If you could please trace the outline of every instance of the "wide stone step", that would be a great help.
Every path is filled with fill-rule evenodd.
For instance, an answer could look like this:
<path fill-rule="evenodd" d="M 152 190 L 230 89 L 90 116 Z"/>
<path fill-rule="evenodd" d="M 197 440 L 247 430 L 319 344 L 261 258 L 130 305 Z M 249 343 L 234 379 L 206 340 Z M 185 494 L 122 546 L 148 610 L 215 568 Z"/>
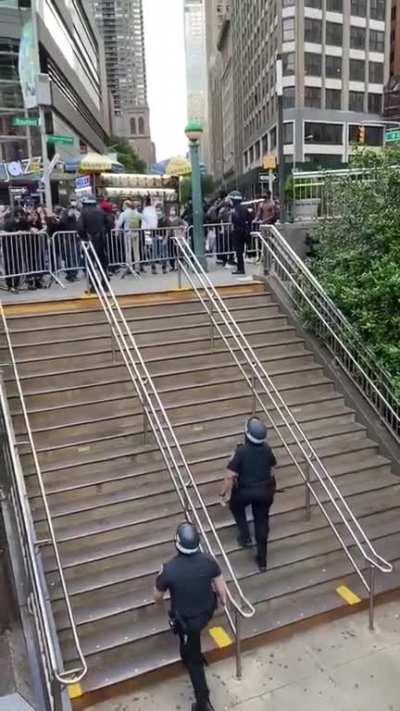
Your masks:
<path fill-rule="evenodd" d="M 68 463 L 74 459 L 79 452 L 81 464 L 102 456 L 106 459 L 111 451 L 114 457 L 120 448 L 123 453 L 127 447 L 137 448 L 144 444 L 143 422 L 138 422 L 139 428 L 135 434 L 124 434 L 120 437 L 113 437 L 86 442 L 82 441 L 74 445 L 61 446 L 57 449 L 50 447 L 46 450 L 37 450 L 39 457 L 40 464 L 44 469 L 54 464 Z M 184 427 L 186 435 L 179 437 L 180 427 L 173 430 L 185 452 L 190 452 L 190 444 L 197 441 L 208 447 L 209 453 L 214 452 L 221 447 L 225 450 L 233 438 L 236 443 L 243 439 L 244 419 L 242 415 L 228 421 L 224 418 L 219 421 L 210 423 L 203 427 L 198 426 L 190 428 Z M 337 431 L 346 433 L 347 425 L 352 425 L 351 432 L 361 427 L 354 424 L 354 414 L 351 410 L 338 413 L 333 417 L 305 419 L 301 422 L 301 428 L 307 437 L 312 437 L 320 433 L 324 436 L 328 436 Z M 294 436 L 282 422 L 278 425 L 279 437 L 275 430 L 271 428 L 269 441 L 274 448 L 282 445 L 282 437 L 287 444 L 294 444 Z M 147 436 L 146 441 L 156 446 L 156 442 L 152 436 Z M 93 495 L 88 492 L 90 500 Z M 168 440 L 172 443 L 168 435 Z"/>
<path fill-rule="evenodd" d="M 102 565 L 101 571 L 93 564 L 87 566 L 72 578 L 67 578 L 72 601 L 75 619 L 79 625 L 92 624 L 96 621 L 152 603 L 154 580 L 162 564 L 174 554 L 174 545 L 169 541 L 159 545 L 135 550 L 107 561 L 108 567 Z M 293 512 L 275 517 L 271 531 L 268 552 L 268 572 L 324 554 L 340 551 L 341 547 L 330 527 L 326 525 L 320 512 L 315 512 L 312 524 L 305 522 L 299 511 L 296 515 L 297 532 L 295 536 L 285 534 L 285 524 L 293 525 L 294 519 Z M 255 574 L 256 569 L 252 553 L 238 548 L 236 541 L 236 530 L 233 525 L 225 530 L 225 550 L 235 571 L 240 571 L 240 580 Z M 362 519 L 362 523 L 372 540 L 378 539 L 377 547 L 379 550 L 379 538 L 398 533 L 398 518 L 400 508 L 384 512 L 378 512 Z M 68 630 L 69 624 L 63 600 L 58 598 L 57 588 L 52 589 L 57 598 L 52 602 L 58 630 Z M 338 531 L 347 545 L 352 545 L 352 537 L 342 524 L 338 524 Z M 222 566 L 221 556 L 216 556 Z M 93 590 L 93 580 L 97 585 Z"/>
<path fill-rule="evenodd" d="M 309 589 L 328 581 L 333 581 L 353 571 L 350 563 L 342 550 L 321 555 L 270 571 L 263 575 L 253 575 L 248 578 L 245 591 L 250 600 L 255 604 L 279 598 L 305 588 Z M 97 654 L 99 649 L 117 648 L 148 636 L 167 630 L 167 622 L 164 610 L 150 604 L 136 612 L 121 613 L 80 627 L 80 638 L 85 655 Z M 379 540 L 386 554 L 396 555 L 400 549 L 400 532 Z M 68 660 L 74 659 L 74 648 L 70 631 L 61 633 L 62 652 Z"/>
<path fill-rule="evenodd" d="M 57 517 L 53 517 L 59 540 L 64 540 L 74 537 L 97 534 L 106 529 L 121 528 L 129 525 L 154 519 L 154 510 L 156 510 L 159 519 L 181 511 L 182 507 L 175 490 L 169 490 L 165 494 L 154 493 L 150 498 L 146 494 L 142 497 L 133 495 L 131 499 L 126 499 L 80 512 L 61 515 Z M 206 490 L 210 506 L 216 507 L 219 515 L 219 496 L 220 485 L 217 481 L 200 485 L 200 493 Z M 323 462 L 327 452 L 331 451 L 339 439 L 343 440 L 343 450 L 350 442 L 345 441 L 350 438 L 347 434 L 336 437 L 326 438 L 324 445 L 319 448 Z M 46 538 L 46 525 L 44 521 L 37 524 L 37 529 L 41 538 Z M 198 500 L 196 494 L 189 489 L 189 493 L 193 503 L 197 505 Z M 300 474 L 299 479 L 302 490 L 304 487 Z M 360 450 L 365 442 L 361 441 L 359 445 Z M 368 441 L 365 437 L 366 446 L 368 446 Z"/>
<path fill-rule="evenodd" d="M 37 343 L 85 338 L 110 337 L 110 327 L 103 313 L 103 318 L 93 322 L 90 316 L 80 324 L 76 324 L 72 314 L 70 324 L 57 326 L 46 324 L 38 327 L 34 325 L 27 329 L 17 327 L 14 329 L 11 322 L 11 338 L 14 346 L 22 345 L 27 342 L 32 343 Z M 174 314 L 154 313 L 150 316 L 128 313 L 124 308 L 124 314 L 129 327 L 133 335 L 145 331 L 184 328 L 209 325 L 209 316 L 199 302 L 196 309 L 182 310 Z M 281 313 L 277 304 L 266 301 L 262 306 L 250 303 L 245 306 L 236 308 L 230 313 L 238 323 L 254 317 L 258 318 L 262 314 L 266 319 Z"/>
<path fill-rule="evenodd" d="M 150 370 L 178 367 L 181 362 L 199 364 L 208 363 L 212 352 L 215 362 L 228 356 L 226 345 L 221 340 L 211 350 L 211 342 L 209 336 L 205 339 L 189 341 L 174 342 L 171 347 L 176 351 L 169 354 L 167 344 L 141 346 L 141 354 Z M 82 351 L 77 355 L 69 356 L 67 362 L 62 354 L 51 357 L 18 360 L 18 371 L 21 378 L 33 379 L 36 375 L 40 377 L 49 374 L 75 374 L 85 369 L 92 369 L 113 365 L 113 353 L 110 340 L 108 347 L 102 351 Z M 289 328 L 279 331 L 274 342 L 263 341 L 260 334 L 253 335 L 258 338 L 255 347 L 257 355 L 262 352 L 267 359 L 283 355 L 289 355 L 294 349 L 297 353 L 301 348 L 305 352 L 304 341 L 294 334 L 293 329 Z M 10 367 L 6 372 L 6 382 L 13 380 Z M 233 344 L 233 350 L 238 351 L 237 346 Z M 120 359 L 120 356 L 115 353 L 114 358 Z"/>
<path fill-rule="evenodd" d="M 81 351 L 102 350 L 110 348 L 110 334 L 92 337 L 84 335 L 76 337 L 72 340 L 64 340 L 60 338 L 56 338 L 46 341 L 34 342 L 24 341 L 13 348 L 18 359 L 26 357 L 27 352 L 30 358 L 60 354 L 66 356 L 79 354 Z M 210 323 L 204 318 L 204 323 L 200 325 L 164 328 L 154 329 L 154 325 L 149 330 L 135 331 L 134 338 L 138 346 L 145 344 L 160 344 L 160 340 L 171 341 L 198 338 L 202 339 L 209 338 L 210 330 Z M 287 327 L 287 318 L 281 315 L 269 316 L 260 315 L 238 322 L 243 332 L 252 331 L 268 331 L 273 332 L 277 329 Z M 230 332 L 227 326 L 219 322 L 221 331 L 226 336 L 230 336 Z M 2 358 L 7 358 L 7 348 L 2 345 L 0 352 Z"/>
<path fill-rule="evenodd" d="M 62 374 L 52 375 L 48 374 L 41 377 L 35 377 L 29 380 L 25 379 L 23 383 L 23 391 L 26 398 L 34 394 L 42 392 L 60 392 L 64 398 L 67 391 L 87 389 L 91 386 L 100 387 L 112 382 L 130 383 L 131 379 L 126 364 L 114 364 L 100 368 L 84 370 L 74 375 L 73 386 L 68 385 L 69 378 Z M 209 356 L 208 362 L 190 366 L 184 362 L 176 365 L 174 370 L 164 366 L 150 371 L 151 375 L 158 387 L 162 388 L 167 386 L 171 381 L 177 386 L 184 386 L 217 380 L 221 380 L 221 372 L 228 377 L 237 375 L 241 372 L 231 356 L 226 355 L 225 359 L 211 365 Z M 268 374 L 295 371 L 305 366 L 315 366 L 312 354 L 301 351 L 288 357 L 283 357 L 266 361 L 263 360 L 263 365 Z M 15 383 L 10 383 L 7 389 L 10 397 L 19 395 Z M 247 360 L 242 355 L 238 360 L 248 373 L 250 367 Z M 258 356 L 262 358 L 263 354 L 261 352 Z"/>
<path fill-rule="evenodd" d="M 144 433 L 143 413 L 137 407 L 134 414 L 128 410 L 119 416 L 97 418 L 88 422 L 82 422 L 77 425 L 55 426 L 33 431 L 34 439 L 37 450 L 65 445 L 74 446 L 95 442 L 99 439 L 108 440 L 128 436 L 134 433 Z M 179 442 L 182 437 L 187 438 L 190 434 L 212 435 L 221 430 L 225 422 L 225 427 L 234 423 L 243 429 L 245 419 L 248 414 L 249 398 L 232 400 L 232 408 L 223 407 L 224 403 L 213 403 L 214 419 L 210 421 L 209 414 L 209 407 L 200 413 L 195 403 L 191 409 L 185 407 L 185 414 L 178 409 L 169 411 L 168 415 Z M 354 413 L 343 405 L 343 398 L 333 398 L 291 409 L 298 421 L 313 421 L 323 418 L 349 418 L 354 419 Z M 277 425 L 283 420 L 276 410 L 271 408 L 268 412 L 270 416 Z M 265 418 L 265 413 L 260 407 L 255 410 L 259 415 Z"/>
<path fill-rule="evenodd" d="M 36 315 L 15 315 L 7 316 L 7 323 L 12 331 L 30 331 L 40 328 L 46 329 L 55 328 L 61 328 L 71 325 L 77 326 L 104 322 L 104 312 L 97 301 L 93 303 L 86 303 L 84 308 L 69 305 L 59 311 L 52 309 Z M 146 304 L 133 303 L 125 298 L 119 297 L 118 301 L 126 318 L 147 318 L 169 316 L 177 316 L 200 312 L 200 300 L 193 294 L 187 293 L 185 297 L 178 300 L 173 298 L 168 303 L 164 298 L 154 299 L 152 303 Z M 234 313 L 237 309 L 252 307 L 262 307 L 273 302 L 271 295 L 266 291 L 255 290 L 253 284 L 247 290 L 233 296 L 223 297 L 224 304 Z"/>

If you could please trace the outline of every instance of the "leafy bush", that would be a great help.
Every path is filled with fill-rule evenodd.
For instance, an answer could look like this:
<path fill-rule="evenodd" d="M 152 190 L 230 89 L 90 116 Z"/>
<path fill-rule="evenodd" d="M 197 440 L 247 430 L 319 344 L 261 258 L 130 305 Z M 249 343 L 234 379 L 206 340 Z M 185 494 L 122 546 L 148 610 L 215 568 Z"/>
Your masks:
<path fill-rule="evenodd" d="M 352 163 L 352 168 L 368 170 L 359 177 L 351 177 L 333 183 L 328 187 L 335 219 L 324 220 L 316 227 L 314 235 L 319 241 L 318 252 L 312 266 L 314 272 L 334 301 L 357 329 L 382 366 L 388 370 L 395 382 L 397 395 L 400 396 L 400 147 L 379 152 L 364 150 L 357 153 Z"/>

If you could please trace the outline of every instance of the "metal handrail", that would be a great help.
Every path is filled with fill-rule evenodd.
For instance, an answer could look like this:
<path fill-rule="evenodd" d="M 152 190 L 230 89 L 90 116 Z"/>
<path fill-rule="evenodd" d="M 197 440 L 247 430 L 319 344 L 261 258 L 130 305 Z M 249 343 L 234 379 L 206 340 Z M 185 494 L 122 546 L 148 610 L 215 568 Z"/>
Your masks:
<path fill-rule="evenodd" d="M 358 380 L 353 378 L 354 383 L 380 417 L 382 421 L 396 439 L 400 442 L 400 402 L 394 394 L 393 382 L 388 371 L 377 363 L 374 354 L 363 342 L 360 335 L 326 293 L 320 283 L 290 246 L 275 226 L 267 226 L 262 233 L 255 233 L 270 257 L 270 265 L 278 266 L 295 290 L 310 307 L 322 325 L 326 328 L 333 340 L 335 347 L 331 349 L 328 342 L 326 345 L 333 353 L 336 360 L 351 378 L 350 366 L 339 357 L 340 349 L 352 365 L 359 376 Z M 360 384 L 360 379 L 366 383 L 379 401 L 379 406 Z M 352 346 L 341 337 L 338 329 L 342 330 L 343 337 L 352 340 L 357 350 L 356 354 L 351 350 Z M 293 292 L 288 290 L 283 282 L 284 289 L 295 303 Z M 311 286 L 313 293 L 309 291 Z"/>
<path fill-rule="evenodd" d="M 315 450 L 254 351 L 233 318 L 201 264 L 187 242 L 176 241 L 180 256 L 180 267 L 206 310 L 213 326 L 219 334 L 251 390 L 253 397 L 253 412 L 257 401 L 270 421 L 272 426 L 306 485 L 306 509 L 310 510 L 310 496 L 312 495 L 370 596 L 370 626 L 373 627 L 373 608 L 375 569 L 388 573 L 392 572 L 392 565 L 377 553 Z M 315 478 L 315 482 L 320 484 L 337 514 L 339 519 L 350 536 L 354 545 L 370 567 L 370 577 L 369 582 L 354 558 L 337 527 L 316 490 L 311 479 L 311 472 Z M 269 398 L 307 463 L 307 470 L 305 471 L 292 451 L 257 391 L 256 384 L 260 385 L 262 390 Z M 250 376 L 230 344 L 227 336 L 222 330 L 221 325 L 225 326 L 250 370 Z M 223 322 L 217 322 L 216 313 Z M 196 284 L 193 272 L 200 285 Z"/>
<path fill-rule="evenodd" d="M 103 308 L 114 339 L 119 349 L 143 408 L 146 433 L 146 422 L 150 426 L 177 494 L 187 517 L 194 520 L 210 553 L 214 556 L 214 551 L 198 512 L 199 507 L 205 519 L 219 552 L 231 577 L 231 581 L 238 595 L 239 603 L 228 588 L 228 598 L 237 614 L 245 618 L 251 618 L 256 610 L 244 594 L 202 497 L 154 384 L 152 378 L 105 273 L 93 246 L 90 242 L 82 244 L 86 262 L 87 273 Z M 229 610 L 225 609 L 232 630 L 236 633 L 238 629 L 237 618 L 235 623 Z M 179 456 L 179 464 L 172 450 L 175 449 Z M 196 496 L 197 506 L 193 499 L 192 490 Z"/>
<path fill-rule="evenodd" d="M 25 604 L 32 616 L 33 624 L 37 634 L 37 663 L 42 658 L 43 664 L 41 669 L 43 681 L 40 692 L 49 697 L 57 709 L 65 684 L 57 686 L 53 683 L 52 671 L 60 657 L 60 652 L 44 574 L 43 567 L 37 543 L 32 514 L 29 503 L 13 425 L 6 394 L 3 377 L 0 373 L 0 419 L 2 424 L 6 450 L 8 456 L 3 454 L 5 470 L 9 477 L 7 491 L 16 524 L 15 535 L 21 550 L 26 579 L 19 578 L 17 573 L 16 582 L 19 587 L 17 595 L 20 606 Z M 13 559 L 12 564 L 18 566 L 17 560 Z M 11 547 L 16 541 L 9 541 Z M 43 698 L 38 698 L 38 702 L 43 702 Z M 22 590 L 24 596 L 19 599 Z M 30 628 L 25 632 L 30 635 Z M 9 551 L 15 555 L 15 551 Z"/>
<path fill-rule="evenodd" d="M 40 579 L 35 560 L 31 561 L 35 571 L 35 585 L 40 603 L 41 614 L 43 618 L 44 631 L 49 649 L 53 676 L 60 684 L 71 685 L 78 683 L 83 679 L 87 672 L 88 668 L 81 648 L 65 578 L 52 520 L 50 509 L 44 484 L 25 402 L 12 343 L 3 306 L 0 302 L 0 311 L 14 375 L 25 424 L 26 430 L 42 501 L 47 525 L 54 554 L 68 617 L 77 654 L 80 663 L 79 667 L 66 671 L 60 671 L 47 621 L 47 614 L 41 589 L 37 587 Z"/>

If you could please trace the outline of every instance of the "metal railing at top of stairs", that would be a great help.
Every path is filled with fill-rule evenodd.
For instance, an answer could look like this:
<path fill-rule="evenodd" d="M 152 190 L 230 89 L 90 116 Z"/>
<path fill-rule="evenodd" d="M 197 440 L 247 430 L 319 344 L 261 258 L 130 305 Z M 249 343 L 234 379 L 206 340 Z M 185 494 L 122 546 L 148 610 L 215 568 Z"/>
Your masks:
<path fill-rule="evenodd" d="M 77 655 L 79 666 L 70 670 L 59 669 L 62 664 L 57 657 L 56 651 L 47 618 L 48 613 L 45 598 L 40 582 L 40 577 L 35 557 L 31 561 L 34 577 L 32 581 L 39 604 L 41 618 L 40 623 L 43 627 L 44 635 L 49 654 L 49 659 L 52 671 L 53 681 L 57 681 L 61 685 L 71 685 L 79 683 L 87 673 L 88 668 L 82 651 L 64 574 L 60 553 L 58 547 L 51 514 L 38 457 L 30 424 L 14 351 L 3 306 L 0 302 L 0 312 L 14 376 L 26 430 L 27 442 L 15 442 L 16 451 L 23 445 L 28 444 L 31 452 L 43 507 L 48 532 L 50 537 L 49 541 L 41 541 L 35 538 L 32 542 L 33 547 L 39 547 L 45 542 L 51 544 L 53 551 L 68 618 Z M 27 495 L 21 490 L 19 494 L 27 499 Z"/>
<path fill-rule="evenodd" d="M 252 394 L 252 413 L 256 413 L 258 404 L 267 417 L 283 446 L 305 483 L 305 499 L 306 517 L 309 521 L 311 514 L 311 497 L 312 495 L 369 595 L 369 619 L 370 629 L 374 628 L 374 606 L 376 570 L 386 573 L 391 573 L 394 567 L 376 552 L 369 539 L 344 498 L 337 485 L 298 422 L 235 320 L 194 253 L 187 242 L 176 240 L 178 251 L 179 266 L 209 316 L 211 328 L 210 342 L 212 350 L 214 346 L 214 330 L 218 333 L 247 383 Z M 271 414 L 272 407 L 277 411 L 283 424 L 288 430 L 305 461 L 305 467 L 294 453 Z M 316 490 L 314 484 L 319 484 L 327 498 L 327 503 L 333 507 L 338 519 L 338 524 L 334 521 L 321 497 Z M 368 577 L 352 555 L 351 547 L 357 549 L 370 569 Z M 344 528 L 351 540 L 350 544 L 346 543 L 337 525 Z M 262 401 L 262 395 L 267 395 L 272 405 L 269 410 Z M 228 340 L 231 339 L 236 347 L 236 352 Z M 261 394 L 256 390 L 261 387 Z"/>
<path fill-rule="evenodd" d="M 316 334 L 323 342 L 338 363 L 373 408 L 394 438 L 400 443 L 400 402 L 394 393 L 394 387 L 390 374 L 378 364 L 372 351 L 364 344 L 360 335 L 326 293 L 322 286 L 304 263 L 291 247 L 276 227 L 271 225 L 264 227 L 262 233 L 255 233 L 260 241 L 261 249 L 264 253 L 266 271 L 272 271 L 297 309 L 311 308 L 311 324 Z"/>
<path fill-rule="evenodd" d="M 240 632 L 240 618 L 250 618 L 255 614 L 255 609 L 243 592 L 197 485 L 147 367 L 96 253 L 91 242 L 82 244 L 86 262 L 86 268 L 89 281 L 93 287 L 102 306 L 114 340 L 125 364 L 143 409 L 145 439 L 148 424 L 151 429 L 187 519 L 195 523 L 209 552 L 213 556 L 217 555 L 210 540 L 210 533 L 217 553 L 222 559 L 231 578 L 231 583 L 237 594 L 235 597 L 228 587 L 228 598 L 233 611 L 233 617 L 228 605 L 225 612 L 236 641 L 237 676 L 241 677 Z M 202 524 L 201 513 L 206 523 L 206 527 Z"/>

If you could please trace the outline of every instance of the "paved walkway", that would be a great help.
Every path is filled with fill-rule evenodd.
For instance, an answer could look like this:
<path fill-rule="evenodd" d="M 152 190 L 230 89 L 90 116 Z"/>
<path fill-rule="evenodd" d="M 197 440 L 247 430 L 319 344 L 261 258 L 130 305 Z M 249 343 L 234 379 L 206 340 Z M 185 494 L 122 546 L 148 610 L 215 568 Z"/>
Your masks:
<path fill-rule="evenodd" d="M 207 673 L 216 711 L 339 711 L 400 711 L 400 596 L 398 601 L 379 606 L 376 611 L 376 629 L 374 633 L 369 632 L 367 612 L 361 612 L 341 620 L 325 624 L 244 654 L 244 680 L 238 683 L 234 676 L 234 661 L 230 659 L 212 665 Z M 91 711 L 190 711 L 192 696 L 186 675 L 166 681 L 144 690 L 89 707 Z"/>
<path fill-rule="evenodd" d="M 124 295 L 136 293 L 146 293 L 179 289 L 178 272 L 169 272 L 163 275 L 159 266 L 157 275 L 151 274 L 150 266 L 140 280 L 131 275 L 122 278 L 119 274 L 111 277 L 111 285 L 116 295 Z M 70 284 L 66 281 L 62 273 L 60 277 L 65 289 L 55 283 L 48 288 L 36 290 L 22 290 L 17 294 L 12 294 L 5 290 L 0 290 L 0 299 L 4 304 L 25 302 L 46 301 L 73 298 L 79 298 L 84 295 L 86 287 L 86 281 L 82 274 L 77 282 Z M 209 268 L 209 274 L 215 286 L 227 286 L 237 284 L 242 284 L 252 281 L 253 275 L 261 274 L 261 265 L 247 264 L 247 277 L 233 277 L 231 270 L 225 269 L 210 261 Z M 191 288 L 186 278 L 182 274 L 182 287 Z"/>

